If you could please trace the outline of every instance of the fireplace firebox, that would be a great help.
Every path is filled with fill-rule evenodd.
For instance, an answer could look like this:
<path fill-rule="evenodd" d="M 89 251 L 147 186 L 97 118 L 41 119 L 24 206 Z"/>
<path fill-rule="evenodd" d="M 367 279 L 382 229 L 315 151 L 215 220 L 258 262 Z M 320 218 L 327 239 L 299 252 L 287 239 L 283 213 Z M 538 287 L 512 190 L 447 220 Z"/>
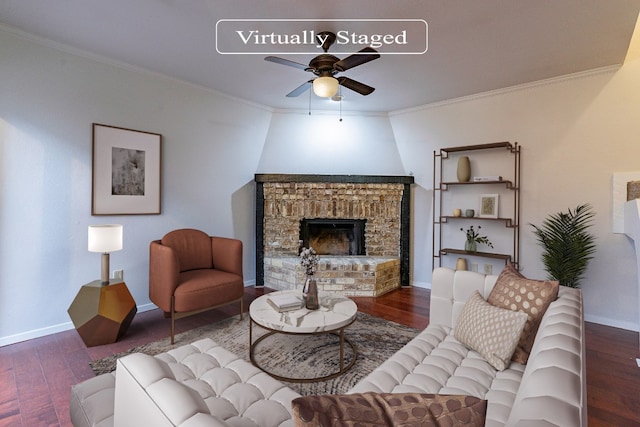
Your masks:
<path fill-rule="evenodd" d="M 313 219 L 305 219 L 300 220 L 300 242 L 302 247 L 313 247 L 316 252 L 320 255 L 334 255 L 341 256 L 366 255 L 365 233 L 366 219 L 327 219 L 323 218 Z"/>

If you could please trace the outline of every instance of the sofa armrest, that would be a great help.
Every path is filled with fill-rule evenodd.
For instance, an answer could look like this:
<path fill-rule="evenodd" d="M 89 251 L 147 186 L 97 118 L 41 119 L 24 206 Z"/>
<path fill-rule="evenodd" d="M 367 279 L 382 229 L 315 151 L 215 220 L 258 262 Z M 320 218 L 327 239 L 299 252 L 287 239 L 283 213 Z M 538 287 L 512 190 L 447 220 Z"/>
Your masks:
<path fill-rule="evenodd" d="M 180 264 L 176 253 L 169 247 L 161 244 L 159 240 L 150 242 L 149 265 L 149 294 L 150 300 L 165 312 L 171 312 L 171 299 L 178 283 L 180 272 Z"/>
<path fill-rule="evenodd" d="M 115 373 L 106 373 L 86 380 L 71 387 L 70 406 L 70 416 L 71 422 L 74 427 L 84 427 L 107 426 L 113 425 L 114 404 L 115 390 Z"/>
<path fill-rule="evenodd" d="M 243 263 L 242 259 L 243 245 L 241 240 L 221 237 L 211 237 L 212 251 L 213 265 L 214 269 L 236 274 L 243 278 Z"/>
<path fill-rule="evenodd" d="M 587 426 L 586 375 L 586 361 L 582 294 L 580 290 L 560 286 L 558 299 L 552 302 L 542 320 L 508 420 L 506 425 L 541 425 L 542 421 L 548 426 Z"/>

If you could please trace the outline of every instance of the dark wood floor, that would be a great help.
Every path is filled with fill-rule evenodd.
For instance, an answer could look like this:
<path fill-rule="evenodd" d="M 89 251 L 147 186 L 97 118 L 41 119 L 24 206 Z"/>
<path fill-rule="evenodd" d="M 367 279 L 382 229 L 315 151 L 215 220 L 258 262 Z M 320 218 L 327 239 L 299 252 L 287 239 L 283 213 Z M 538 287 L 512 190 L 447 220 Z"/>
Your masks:
<path fill-rule="evenodd" d="M 0 426 L 69 426 L 69 394 L 70 386 L 93 376 L 88 362 L 126 349 L 168 336 L 170 322 L 157 310 L 137 314 L 124 339 L 114 344 L 87 348 L 74 330 L 64 332 L 0 348 Z M 640 369 L 635 362 L 639 349 L 637 333 L 595 324 L 586 323 L 588 403 L 589 426 L 640 426 Z M 378 298 L 355 298 L 360 311 L 417 328 L 423 328 L 428 324 L 429 310 L 429 290 L 417 288 L 405 288 Z M 238 308 L 230 307 L 179 320 L 176 326 L 180 332 L 230 316 Z M 262 289 L 246 288 L 245 309 L 250 301 L 263 293 Z"/>

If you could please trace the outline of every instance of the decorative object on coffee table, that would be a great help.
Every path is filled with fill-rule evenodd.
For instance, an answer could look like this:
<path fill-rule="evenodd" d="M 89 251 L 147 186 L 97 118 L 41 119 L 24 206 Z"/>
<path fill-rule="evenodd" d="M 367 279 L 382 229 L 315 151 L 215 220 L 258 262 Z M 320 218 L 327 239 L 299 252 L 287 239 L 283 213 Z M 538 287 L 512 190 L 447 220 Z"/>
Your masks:
<path fill-rule="evenodd" d="M 315 310 L 319 309 L 318 296 L 318 291 L 316 279 L 313 275 L 308 275 L 305 282 L 305 286 L 303 291 L 305 295 L 305 307 L 310 310 Z"/>
<path fill-rule="evenodd" d="M 316 310 L 319 308 L 318 297 L 318 290 L 316 281 L 314 277 L 319 258 L 316 252 L 312 247 L 306 248 L 302 247 L 300 254 L 300 263 L 305 270 L 306 278 L 303 290 L 303 298 L 307 309 L 312 310 Z"/>

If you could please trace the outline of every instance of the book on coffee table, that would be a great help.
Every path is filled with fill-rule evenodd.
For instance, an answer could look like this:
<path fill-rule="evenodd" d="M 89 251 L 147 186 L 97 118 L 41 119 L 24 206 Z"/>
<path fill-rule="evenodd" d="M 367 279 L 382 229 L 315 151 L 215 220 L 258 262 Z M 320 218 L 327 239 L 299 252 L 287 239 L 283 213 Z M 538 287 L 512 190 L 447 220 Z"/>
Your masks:
<path fill-rule="evenodd" d="M 302 300 L 298 296 L 291 294 L 281 294 L 277 295 L 271 295 L 267 298 L 270 305 L 280 312 L 295 310 L 302 308 Z"/>

